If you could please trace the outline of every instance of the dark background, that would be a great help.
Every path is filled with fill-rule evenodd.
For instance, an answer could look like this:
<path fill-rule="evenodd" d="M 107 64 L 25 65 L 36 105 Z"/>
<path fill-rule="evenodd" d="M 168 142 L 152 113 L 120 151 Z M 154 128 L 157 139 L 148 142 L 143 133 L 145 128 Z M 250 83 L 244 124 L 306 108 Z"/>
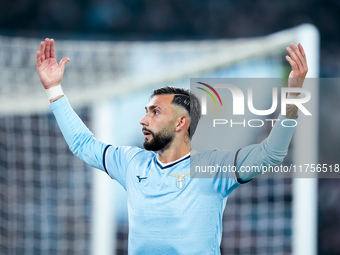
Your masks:
<path fill-rule="evenodd" d="M 153 0 L 119 0 L 47 0 L 43 1 L 33 0 L 15 0 L 11 1 L 1 1 L 0 8 L 0 33 L 4 35 L 39 37 L 40 38 L 49 35 L 60 38 L 71 39 L 155 40 L 194 39 L 249 37 L 264 35 L 305 23 L 311 23 L 319 28 L 321 35 L 321 77 L 338 77 L 340 72 L 340 51 L 338 45 L 340 34 L 340 1 L 336 0 L 270 0 Z"/>
<path fill-rule="evenodd" d="M 320 68 L 320 78 L 340 77 L 340 49 L 338 44 L 340 37 L 340 0 L 271 0 L 144 0 L 120 0 L 47 0 L 43 1 L 33 0 L 0 1 L 0 35 L 33 37 L 40 38 L 51 37 L 60 39 L 93 40 L 173 40 L 230 38 L 259 36 L 268 34 L 305 23 L 310 23 L 318 27 L 321 37 Z M 319 254 L 335 255 L 340 253 L 340 195 L 339 180 L 323 179 L 319 181 L 319 204 L 318 208 L 319 218 L 319 241 Z M 335 88 L 320 88 L 320 104 L 326 107 L 321 107 L 320 132 L 320 163 L 339 163 L 340 154 L 338 146 L 329 146 L 329 138 L 336 145 L 340 143 L 339 127 L 335 124 L 340 122 L 340 115 L 335 113 L 339 102 L 338 98 L 340 90 Z"/>

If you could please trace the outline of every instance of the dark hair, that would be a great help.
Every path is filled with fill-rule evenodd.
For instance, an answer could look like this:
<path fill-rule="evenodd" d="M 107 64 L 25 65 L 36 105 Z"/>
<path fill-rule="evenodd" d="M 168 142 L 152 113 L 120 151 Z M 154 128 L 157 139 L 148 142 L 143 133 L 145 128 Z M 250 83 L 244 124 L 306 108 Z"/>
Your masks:
<path fill-rule="evenodd" d="M 195 94 L 193 94 L 190 90 L 182 88 L 178 88 L 169 86 L 167 86 L 154 90 L 152 96 L 151 94 L 151 98 L 152 98 L 157 95 L 162 95 L 171 94 L 175 95 L 171 103 L 175 104 L 185 109 L 189 114 L 191 120 L 190 122 L 190 126 L 188 130 L 190 141 L 197 127 L 199 120 L 201 116 L 201 106 L 199 101 Z"/>

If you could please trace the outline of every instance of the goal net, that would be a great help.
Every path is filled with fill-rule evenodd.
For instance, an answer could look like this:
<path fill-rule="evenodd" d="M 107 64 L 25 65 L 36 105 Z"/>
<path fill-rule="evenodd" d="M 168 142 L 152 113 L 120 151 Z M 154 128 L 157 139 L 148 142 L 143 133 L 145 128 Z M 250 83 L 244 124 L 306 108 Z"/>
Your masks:
<path fill-rule="evenodd" d="M 99 171 L 91 169 L 70 153 L 48 107 L 48 103 L 36 71 L 35 56 L 40 40 L 27 38 L 0 37 L 0 71 L 2 79 L 0 88 L 0 254 L 127 254 L 127 237 L 128 227 L 125 195 L 116 183 Z M 63 82 L 63 89 L 75 111 L 94 133 L 97 138 L 113 144 L 143 146 L 139 122 L 144 113 L 144 107 L 153 89 L 167 85 L 190 88 L 190 77 L 274 78 L 287 77 L 289 68 L 285 60 L 285 47 L 292 42 L 302 42 L 307 52 L 311 77 L 318 77 L 318 41 L 316 29 L 308 24 L 302 26 L 263 37 L 227 40 L 184 41 L 178 42 L 113 42 L 56 40 L 56 55 L 58 59 L 69 57 L 71 61 L 67 64 Z M 256 179 L 230 194 L 223 218 L 223 234 L 221 245 L 221 254 L 299 254 L 302 241 L 295 241 L 295 235 L 304 234 L 297 223 L 306 209 L 314 209 L 315 201 L 304 202 L 304 209 L 298 206 L 301 196 L 300 188 L 307 187 L 315 193 L 315 182 L 297 184 L 291 179 Z M 308 230 L 307 245 L 313 248 L 303 254 L 315 254 L 315 250 L 310 243 L 315 239 L 315 227 L 311 224 Z M 291 152 L 285 160 L 293 163 L 296 159 Z M 299 155 L 297 142 L 293 141 L 294 155 Z M 315 158 L 317 151 L 304 152 Z M 313 223 L 315 216 L 312 212 L 309 221 Z"/>

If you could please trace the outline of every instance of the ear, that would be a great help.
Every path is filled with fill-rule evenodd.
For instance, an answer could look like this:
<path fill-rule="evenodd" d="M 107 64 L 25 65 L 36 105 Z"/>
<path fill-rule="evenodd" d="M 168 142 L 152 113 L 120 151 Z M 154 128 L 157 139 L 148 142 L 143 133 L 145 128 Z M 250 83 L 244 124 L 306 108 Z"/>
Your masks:
<path fill-rule="evenodd" d="M 176 122 L 175 123 L 175 131 L 178 132 L 182 130 L 185 130 L 185 132 L 187 131 L 189 127 L 188 128 L 189 122 L 189 118 L 185 115 L 183 115 L 178 117 Z"/>

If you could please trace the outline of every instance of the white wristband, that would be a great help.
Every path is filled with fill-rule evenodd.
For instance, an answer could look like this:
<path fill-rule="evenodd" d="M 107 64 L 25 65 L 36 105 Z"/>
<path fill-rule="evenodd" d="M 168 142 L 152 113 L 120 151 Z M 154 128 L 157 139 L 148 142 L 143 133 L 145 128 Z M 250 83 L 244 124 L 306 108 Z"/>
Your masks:
<path fill-rule="evenodd" d="M 59 96 L 64 95 L 61 85 L 60 84 L 58 85 L 48 89 L 45 89 L 45 91 L 49 100 L 53 99 Z"/>

